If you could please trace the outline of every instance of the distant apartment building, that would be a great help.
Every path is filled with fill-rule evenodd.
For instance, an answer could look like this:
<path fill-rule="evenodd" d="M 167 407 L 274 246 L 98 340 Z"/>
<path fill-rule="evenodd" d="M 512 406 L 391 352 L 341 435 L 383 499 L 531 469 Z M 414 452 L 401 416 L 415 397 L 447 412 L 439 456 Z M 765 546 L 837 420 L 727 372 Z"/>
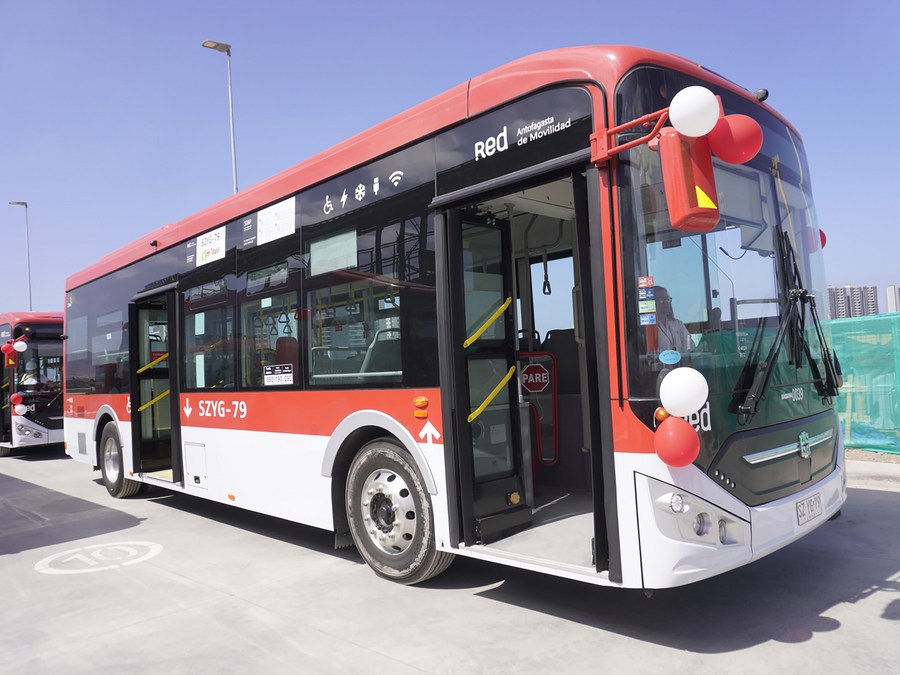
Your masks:
<path fill-rule="evenodd" d="M 886 290 L 886 312 L 891 313 L 900 312 L 900 286 L 894 285 L 889 285 Z"/>
<path fill-rule="evenodd" d="M 842 287 L 827 286 L 830 318 L 835 319 L 879 314 L 877 292 L 877 286 L 862 286 L 846 285 Z"/>

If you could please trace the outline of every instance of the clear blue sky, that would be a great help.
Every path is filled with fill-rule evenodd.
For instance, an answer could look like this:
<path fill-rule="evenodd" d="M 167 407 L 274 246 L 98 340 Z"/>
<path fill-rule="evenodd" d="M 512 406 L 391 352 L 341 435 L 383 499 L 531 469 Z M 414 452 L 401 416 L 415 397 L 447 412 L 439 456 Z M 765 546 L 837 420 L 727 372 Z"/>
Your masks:
<path fill-rule="evenodd" d="M 232 189 L 225 56 L 199 46 L 205 38 L 231 43 L 239 185 L 246 188 L 419 102 L 505 62 L 536 51 L 585 44 L 630 44 L 673 52 L 703 64 L 751 90 L 767 87 L 771 104 L 795 124 L 805 140 L 820 224 L 829 238 L 825 251 L 829 284 L 876 284 L 883 310 L 885 286 L 900 283 L 897 240 L 888 234 L 900 224 L 894 208 L 900 188 L 897 169 L 900 60 L 896 49 L 900 11 L 894 3 L 865 0 L 848 3 L 661 1 L 475 2 L 310 2 L 306 0 L 30 0 L 24 3 L 7 0 L 0 5 L 0 250 L 3 254 L 0 311 L 27 309 L 23 208 L 6 205 L 11 200 L 28 201 L 34 307 L 38 310 L 61 310 L 65 277 L 140 235 L 191 214 L 230 195 Z"/>

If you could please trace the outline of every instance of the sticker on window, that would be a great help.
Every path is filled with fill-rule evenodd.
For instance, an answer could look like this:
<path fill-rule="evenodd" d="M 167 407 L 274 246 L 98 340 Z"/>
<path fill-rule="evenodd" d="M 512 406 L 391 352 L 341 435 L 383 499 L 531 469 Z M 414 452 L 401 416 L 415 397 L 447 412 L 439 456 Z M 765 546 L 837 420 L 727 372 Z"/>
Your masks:
<path fill-rule="evenodd" d="M 264 366 L 264 386 L 292 385 L 294 383 L 293 364 L 277 364 L 273 365 L 268 365 Z"/>
<path fill-rule="evenodd" d="M 658 357 L 660 361 L 664 364 L 669 365 L 673 365 L 677 363 L 681 360 L 682 356 L 680 352 L 673 350 L 669 349 L 661 352 Z"/>

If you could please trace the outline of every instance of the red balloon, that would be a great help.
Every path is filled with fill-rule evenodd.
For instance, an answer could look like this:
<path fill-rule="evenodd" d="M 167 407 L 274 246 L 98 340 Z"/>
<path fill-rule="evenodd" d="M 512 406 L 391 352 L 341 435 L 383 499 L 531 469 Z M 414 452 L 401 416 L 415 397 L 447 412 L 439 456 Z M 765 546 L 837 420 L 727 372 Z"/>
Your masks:
<path fill-rule="evenodd" d="M 732 114 L 721 117 L 714 128 L 708 135 L 708 141 L 713 152 L 722 160 L 728 163 L 735 164 L 745 163 L 755 157 L 761 148 L 763 140 L 763 134 L 761 126 L 755 120 L 748 116 L 740 114 Z"/>
<path fill-rule="evenodd" d="M 13 405 L 20 405 L 23 401 L 23 397 L 18 393 L 13 393 L 9 398 L 10 403 Z"/>
<path fill-rule="evenodd" d="M 669 416 L 658 427 L 654 436 L 654 448 L 657 454 L 668 466 L 683 467 L 695 462 L 699 454 L 700 444 L 699 436 L 693 427 L 681 417 Z"/>
<path fill-rule="evenodd" d="M 7 355 L 11 354 L 14 350 L 12 344 L 7 343 L 0 346 L 0 352 Z"/>

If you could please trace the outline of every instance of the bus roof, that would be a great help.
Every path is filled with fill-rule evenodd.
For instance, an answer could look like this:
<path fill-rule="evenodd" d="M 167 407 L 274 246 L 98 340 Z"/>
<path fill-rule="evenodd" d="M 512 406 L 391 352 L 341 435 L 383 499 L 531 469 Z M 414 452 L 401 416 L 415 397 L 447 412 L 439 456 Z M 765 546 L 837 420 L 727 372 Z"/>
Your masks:
<path fill-rule="evenodd" d="M 41 312 L 23 311 L 21 312 L 16 312 L 0 313 L 0 324 L 8 324 L 15 325 L 23 323 L 38 324 L 45 324 L 62 322 L 63 318 L 62 312 Z"/>
<path fill-rule="evenodd" d="M 198 235 L 212 228 L 257 210 L 292 194 L 356 167 L 492 109 L 504 103 L 554 83 L 571 82 L 595 82 L 610 93 L 623 75 L 637 65 L 650 64 L 672 68 L 714 83 L 748 98 L 753 98 L 749 92 L 696 63 L 674 55 L 630 46 L 582 46 L 545 51 L 518 59 L 458 85 L 300 163 L 176 223 L 168 224 L 105 256 L 96 263 L 68 277 L 66 283 L 67 291 Z M 606 124 L 612 127 L 614 111 L 609 108 Z"/>

